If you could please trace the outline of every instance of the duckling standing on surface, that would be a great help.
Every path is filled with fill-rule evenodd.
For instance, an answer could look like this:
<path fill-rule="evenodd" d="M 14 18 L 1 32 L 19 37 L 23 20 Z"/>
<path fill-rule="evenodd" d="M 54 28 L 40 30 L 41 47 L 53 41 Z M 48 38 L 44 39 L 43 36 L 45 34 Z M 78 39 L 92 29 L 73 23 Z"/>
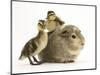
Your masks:
<path fill-rule="evenodd" d="M 48 30 L 46 28 L 45 21 L 43 20 L 39 20 L 38 24 L 38 28 L 39 32 L 37 36 L 34 38 L 33 38 L 26 43 L 21 53 L 21 55 L 19 59 L 21 59 L 27 57 L 28 58 L 31 65 L 38 65 L 42 63 L 43 62 L 37 61 L 37 58 L 36 60 L 35 55 L 37 55 L 47 46 L 48 38 Z M 31 57 L 33 58 L 35 62 L 38 62 L 36 63 L 32 62 Z"/>

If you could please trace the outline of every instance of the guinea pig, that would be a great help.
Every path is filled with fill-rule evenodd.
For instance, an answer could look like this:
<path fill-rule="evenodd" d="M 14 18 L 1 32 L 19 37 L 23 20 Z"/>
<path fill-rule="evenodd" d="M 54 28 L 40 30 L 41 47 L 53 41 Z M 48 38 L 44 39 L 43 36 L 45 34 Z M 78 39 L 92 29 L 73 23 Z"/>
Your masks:
<path fill-rule="evenodd" d="M 39 55 L 39 59 L 45 62 L 60 63 L 69 63 L 74 62 L 77 57 L 80 53 L 81 49 L 83 48 L 85 43 L 85 39 L 81 32 L 79 28 L 73 25 L 64 25 L 66 26 L 62 26 L 59 30 L 57 30 L 50 35 L 49 38 L 47 46 Z"/>

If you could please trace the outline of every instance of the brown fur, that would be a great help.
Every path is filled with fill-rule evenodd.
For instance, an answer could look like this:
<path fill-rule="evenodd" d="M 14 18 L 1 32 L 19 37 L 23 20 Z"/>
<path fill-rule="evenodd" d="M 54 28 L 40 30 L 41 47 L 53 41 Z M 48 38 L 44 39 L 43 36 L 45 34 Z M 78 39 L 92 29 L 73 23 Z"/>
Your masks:
<path fill-rule="evenodd" d="M 66 26 L 62 28 L 57 31 L 54 32 L 50 35 L 49 36 L 48 44 L 46 48 L 39 54 L 39 56 L 42 61 L 49 62 L 63 63 L 74 62 L 77 57 L 80 53 L 80 49 L 84 46 L 85 40 L 84 42 L 84 38 L 79 29 L 80 28 L 75 27 L 77 26 L 71 25 L 66 25 Z M 71 36 L 75 35 L 74 36 L 74 37 Z"/>

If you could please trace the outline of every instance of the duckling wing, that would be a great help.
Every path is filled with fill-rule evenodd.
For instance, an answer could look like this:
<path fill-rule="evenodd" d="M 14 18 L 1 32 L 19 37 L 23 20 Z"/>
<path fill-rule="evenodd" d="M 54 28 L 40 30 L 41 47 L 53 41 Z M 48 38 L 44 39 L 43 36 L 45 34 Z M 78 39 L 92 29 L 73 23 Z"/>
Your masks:
<path fill-rule="evenodd" d="M 38 47 L 37 46 L 33 38 L 32 40 L 30 40 L 28 44 L 29 48 L 28 46 L 29 50 L 31 50 L 32 53 L 36 51 Z"/>

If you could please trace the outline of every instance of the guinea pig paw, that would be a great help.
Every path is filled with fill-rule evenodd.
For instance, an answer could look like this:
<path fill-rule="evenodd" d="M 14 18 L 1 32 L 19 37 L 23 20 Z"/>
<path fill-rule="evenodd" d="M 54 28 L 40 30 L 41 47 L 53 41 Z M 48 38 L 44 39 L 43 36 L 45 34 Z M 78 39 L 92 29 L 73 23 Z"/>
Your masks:
<path fill-rule="evenodd" d="M 76 61 L 73 60 L 66 60 L 62 63 L 72 63 Z"/>
<path fill-rule="evenodd" d="M 69 60 L 68 63 L 72 63 L 76 61 L 73 60 Z"/>

